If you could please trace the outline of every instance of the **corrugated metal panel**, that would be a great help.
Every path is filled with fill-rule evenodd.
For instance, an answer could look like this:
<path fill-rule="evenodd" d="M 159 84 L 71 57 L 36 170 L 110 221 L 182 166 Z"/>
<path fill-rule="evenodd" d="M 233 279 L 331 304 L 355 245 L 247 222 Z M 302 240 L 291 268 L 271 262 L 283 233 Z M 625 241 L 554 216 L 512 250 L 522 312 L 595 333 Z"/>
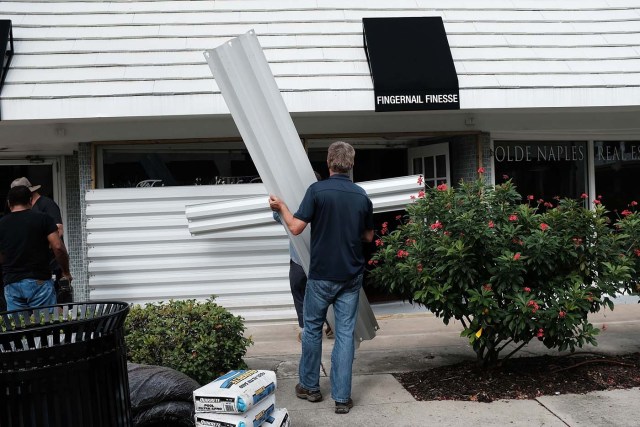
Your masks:
<path fill-rule="evenodd" d="M 212 50 L 205 51 L 204 55 L 219 86 L 249 153 L 268 192 L 280 196 L 289 206 L 299 206 L 307 187 L 316 181 L 312 168 L 261 47 L 254 32 L 249 32 Z M 308 229 L 299 235 L 290 237 L 306 272 L 309 264 L 310 233 Z"/>
<path fill-rule="evenodd" d="M 100 110 L 101 116 L 142 116 L 228 113 L 220 93 L 206 76 L 207 68 L 199 53 L 253 28 L 259 36 L 269 63 L 281 65 L 273 70 L 290 112 L 373 110 L 372 85 L 367 73 L 361 34 L 361 18 L 379 16 L 443 16 L 460 81 L 461 108 L 526 107 L 563 107 L 597 105 L 637 105 L 640 41 L 640 6 L 637 1 L 612 1 L 603 0 L 548 2 L 497 0 L 482 2 L 464 0 L 367 1 L 342 0 L 196 1 L 124 1 L 100 2 L 64 1 L 46 2 L 25 0 L 1 3 L 0 19 L 12 19 L 16 51 L 2 96 L 4 119 L 90 117 Z M 506 80 L 489 79 L 481 81 L 468 77 L 479 69 L 486 75 L 506 74 Z M 577 76 L 575 85 L 568 85 L 559 73 L 594 75 L 590 78 Z M 614 71 L 633 74 L 629 81 L 624 73 L 611 81 L 596 77 Z M 342 66 L 301 66 L 306 63 L 339 64 Z M 610 66 L 613 61 L 628 62 L 619 68 Z M 354 65 L 356 73 L 342 64 Z M 569 63 L 580 62 L 579 70 Z M 350 80 L 343 77 L 363 77 Z"/>
<path fill-rule="evenodd" d="M 221 230 L 230 230 L 240 227 L 250 227 L 267 224 L 273 222 L 273 216 L 267 204 L 267 195 L 231 201 L 192 205 L 186 207 L 186 216 L 189 223 L 189 231 L 194 235 L 209 235 L 214 238 Z M 363 182 L 358 183 L 367 193 L 372 201 L 374 213 L 402 210 L 410 201 L 412 196 L 416 196 L 423 186 L 418 183 L 419 175 Z"/>
<path fill-rule="evenodd" d="M 287 237 L 282 227 L 274 222 L 252 230 L 239 230 L 220 234 L 216 240 L 208 238 L 193 238 L 189 232 L 184 212 L 187 204 L 235 199 L 266 194 L 263 184 L 116 189 L 91 190 L 87 194 L 87 241 L 90 296 L 95 299 L 119 299 L 139 304 L 162 300 L 191 298 L 205 299 L 212 294 L 218 295 L 218 302 L 235 313 L 242 315 L 249 321 L 270 321 L 295 319 L 288 279 L 289 259 Z"/>
<path fill-rule="evenodd" d="M 237 127 L 265 186 L 268 192 L 276 195 L 290 206 L 299 206 L 309 185 L 316 181 L 314 173 L 265 56 L 254 32 L 251 31 L 212 50 L 205 51 L 204 55 L 219 86 Z M 363 289 L 361 289 L 357 316 L 354 333 L 356 340 L 368 340 L 374 338 L 378 325 Z M 305 273 L 309 273 L 310 251 L 310 226 L 294 237 L 285 226 Z M 329 324 L 333 326 L 332 306 L 326 316 Z"/>

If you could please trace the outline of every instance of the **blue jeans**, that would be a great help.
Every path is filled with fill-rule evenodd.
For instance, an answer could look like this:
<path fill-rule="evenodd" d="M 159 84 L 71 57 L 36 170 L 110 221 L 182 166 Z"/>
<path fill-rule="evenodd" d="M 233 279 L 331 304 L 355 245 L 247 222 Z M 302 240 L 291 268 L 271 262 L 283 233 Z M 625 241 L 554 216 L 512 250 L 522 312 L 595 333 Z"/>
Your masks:
<path fill-rule="evenodd" d="M 46 280 L 24 279 L 23 280 L 6 285 L 4 289 L 4 293 L 7 304 L 7 310 L 28 309 L 43 306 L 52 305 L 56 304 L 56 298 L 53 280 Z"/>
<path fill-rule="evenodd" d="M 336 402 L 347 403 L 351 395 L 352 371 L 355 350 L 354 339 L 354 330 L 356 321 L 359 298 L 359 292 L 362 285 L 362 274 L 350 280 L 339 282 L 308 279 L 304 302 L 304 328 L 302 338 L 302 352 L 299 369 L 300 384 L 307 390 L 316 391 L 320 389 L 319 383 L 322 348 L 322 333 L 328 307 L 333 303 L 335 318 L 335 341 L 331 359 L 331 396 Z"/>

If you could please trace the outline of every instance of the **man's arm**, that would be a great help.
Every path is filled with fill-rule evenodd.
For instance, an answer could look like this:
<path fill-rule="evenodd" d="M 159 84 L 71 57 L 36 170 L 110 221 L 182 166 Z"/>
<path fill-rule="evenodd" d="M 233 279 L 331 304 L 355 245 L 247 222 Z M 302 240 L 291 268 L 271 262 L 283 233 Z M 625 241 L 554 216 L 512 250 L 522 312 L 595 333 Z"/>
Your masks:
<path fill-rule="evenodd" d="M 270 208 L 274 211 L 278 212 L 280 218 L 284 223 L 293 235 L 298 235 L 303 232 L 308 223 L 294 217 L 284 202 L 275 196 L 271 195 L 270 194 L 269 201 Z"/>
<path fill-rule="evenodd" d="M 61 268 L 63 278 L 67 278 L 70 282 L 72 278 L 69 267 L 69 260 L 68 253 L 64 244 L 59 235 L 57 230 L 48 235 L 47 238 L 56 260 Z"/>
<path fill-rule="evenodd" d="M 364 230 L 364 231 L 362 235 L 362 241 L 365 242 L 369 243 L 373 241 L 374 234 L 374 230 L 372 229 L 368 229 L 370 230 Z"/>

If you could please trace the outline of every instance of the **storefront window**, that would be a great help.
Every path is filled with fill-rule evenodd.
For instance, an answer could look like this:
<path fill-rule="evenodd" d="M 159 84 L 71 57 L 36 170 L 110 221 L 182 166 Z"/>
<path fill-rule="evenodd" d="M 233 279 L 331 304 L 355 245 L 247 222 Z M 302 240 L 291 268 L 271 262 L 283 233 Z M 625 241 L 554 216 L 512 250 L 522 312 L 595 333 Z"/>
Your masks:
<path fill-rule="evenodd" d="M 516 186 L 519 193 L 525 198 L 531 194 L 537 199 L 549 200 L 555 197 L 579 199 L 582 193 L 587 193 L 587 149 L 586 142 L 568 141 L 546 141 L 542 142 L 522 141 L 495 141 L 492 155 L 494 159 L 496 183 L 501 183 L 511 178 Z"/>
<path fill-rule="evenodd" d="M 258 173 L 246 149 L 238 143 L 238 148 L 220 149 L 215 144 L 182 146 L 138 146 L 103 148 L 100 152 L 101 158 L 98 183 L 100 188 L 150 187 L 202 185 L 236 184 L 260 182 Z"/>
<path fill-rule="evenodd" d="M 602 202 L 616 217 L 618 212 L 627 209 L 631 201 L 640 202 L 640 188 L 638 184 L 640 176 L 640 141 L 595 141 L 594 146 L 595 185 L 597 194 L 602 196 Z"/>

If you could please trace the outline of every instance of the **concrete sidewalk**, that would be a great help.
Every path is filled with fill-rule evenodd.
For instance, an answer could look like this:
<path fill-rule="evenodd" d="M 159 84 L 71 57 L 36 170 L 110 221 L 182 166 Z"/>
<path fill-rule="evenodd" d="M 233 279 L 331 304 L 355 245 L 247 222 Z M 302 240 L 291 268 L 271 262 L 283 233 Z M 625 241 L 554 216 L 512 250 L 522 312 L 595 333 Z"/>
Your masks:
<path fill-rule="evenodd" d="M 422 425 L 455 426 L 635 426 L 640 425 L 635 404 L 640 400 L 640 389 L 595 392 L 584 395 L 567 395 L 547 396 L 532 400 L 509 400 L 486 403 L 458 401 L 439 401 L 417 402 L 390 373 L 420 370 L 476 358 L 466 339 L 460 337 L 461 325 L 452 321 L 448 327 L 429 312 L 378 315 L 380 327 L 376 339 L 363 342 L 357 352 L 353 368 L 353 398 L 355 406 L 347 416 L 334 414 L 334 402 L 330 397 L 329 368 L 333 340 L 323 340 L 323 365 L 327 371 L 321 375 L 321 390 L 326 400 L 318 403 L 310 403 L 295 397 L 294 388 L 296 383 L 300 348 L 297 338 L 297 324 L 249 325 L 247 334 L 252 336 L 255 343 L 249 350 L 245 359 L 250 368 L 275 370 L 278 378 L 277 406 L 288 408 L 294 427 L 313 426 L 418 426 Z M 603 330 L 598 338 L 598 347 L 587 347 L 580 351 L 595 351 L 613 354 L 640 352 L 640 304 L 618 304 L 613 312 L 608 310 L 591 316 L 591 322 Z M 557 351 L 549 350 L 536 341 L 519 352 L 519 356 L 558 354 Z"/>

